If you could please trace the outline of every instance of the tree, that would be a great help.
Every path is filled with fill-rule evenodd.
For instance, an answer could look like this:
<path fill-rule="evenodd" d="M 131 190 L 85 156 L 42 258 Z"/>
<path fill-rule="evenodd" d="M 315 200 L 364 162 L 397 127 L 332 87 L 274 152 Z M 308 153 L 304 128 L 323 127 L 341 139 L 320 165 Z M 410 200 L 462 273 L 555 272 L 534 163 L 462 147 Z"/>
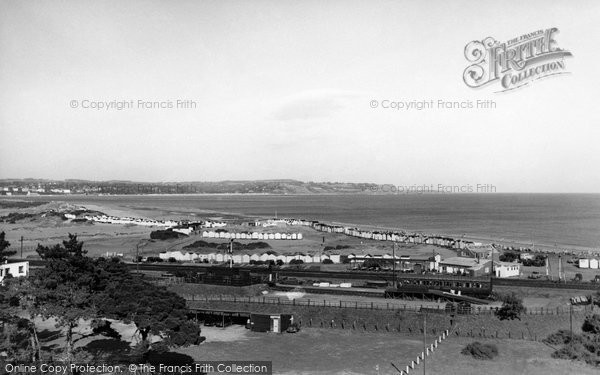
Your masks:
<path fill-rule="evenodd" d="M 503 262 L 514 262 L 514 261 L 519 259 L 519 255 L 517 253 L 509 252 L 505 252 L 499 256 L 499 260 Z"/>
<path fill-rule="evenodd" d="M 98 295 L 96 301 L 100 314 L 109 318 L 134 323 L 140 336 L 140 341 L 136 349 L 141 359 L 146 360 L 148 352 L 152 349 L 162 351 L 170 347 L 177 347 L 197 344 L 201 342 L 200 329 L 188 319 L 187 313 L 186 302 L 183 298 L 166 289 L 147 282 L 140 278 L 122 270 L 127 271 L 122 263 L 118 262 L 105 262 L 102 268 L 110 277 L 104 279 L 108 281 L 104 292 Z M 162 342 L 151 344 L 151 335 L 159 336 L 163 338 Z"/>
<path fill-rule="evenodd" d="M 4 232 L 0 232 L 0 262 L 2 263 L 9 257 L 16 254 L 16 251 L 7 249 L 10 247 L 10 242 L 6 241 L 5 238 L 5 232 L 3 231 Z"/>
<path fill-rule="evenodd" d="M 496 312 L 496 314 L 500 320 L 512 320 L 516 319 L 520 320 L 521 313 L 525 312 L 525 307 L 523 306 L 522 299 L 516 296 L 514 292 L 509 295 L 505 296 L 502 307 Z"/>
<path fill-rule="evenodd" d="M 76 235 L 69 234 L 69 240 L 51 247 L 38 245 L 37 251 L 41 258 L 47 261 L 46 267 L 38 272 L 32 282 L 32 293 L 35 300 L 31 310 L 32 316 L 39 315 L 45 318 L 53 317 L 57 319 L 57 326 L 66 328 L 66 357 L 69 362 L 73 357 L 73 349 L 74 345 L 73 332 L 81 320 L 90 319 L 96 317 L 96 308 L 91 297 L 94 292 L 100 290 L 100 279 L 94 271 L 93 260 L 84 256 L 83 243 L 78 241 Z"/>
<path fill-rule="evenodd" d="M 27 297 L 28 286 L 28 280 L 21 278 L 4 279 L 4 283 L 0 284 L 0 325 L 3 329 L 0 332 L 0 353 L 6 353 L 8 360 L 34 362 L 41 359 L 41 347 L 37 335 L 35 324 L 31 321 L 20 316 L 22 306 Z"/>
<path fill-rule="evenodd" d="M 57 326 L 66 329 L 66 359 L 71 362 L 78 353 L 73 350 L 76 341 L 87 335 L 74 339 L 75 329 L 82 320 L 93 321 L 94 334 L 102 334 L 110 336 L 110 326 L 106 324 L 105 319 L 116 319 L 135 324 L 141 337 L 137 350 L 143 358 L 151 350 L 164 350 L 168 348 L 201 343 L 200 329 L 188 319 L 185 300 L 174 293 L 143 280 L 139 275 L 130 273 L 126 266 L 117 258 L 109 259 L 100 258 L 94 259 L 87 257 L 82 242 L 78 241 L 76 235 L 69 234 L 69 239 L 61 244 L 49 247 L 38 245 L 38 254 L 47 261 L 46 266 L 30 278 L 30 294 L 33 301 L 30 310 L 31 316 L 54 317 L 58 322 Z M 163 339 L 158 343 L 150 343 L 153 335 Z"/>
<path fill-rule="evenodd" d="M 3 353 L 8 361 L 19 362 L 29 362 L 33 359 L 35 362 L 35 344 L 32 338 L 31 332 L 33 323 L 27 319 L 21 318 L 14 316 L 4 316 L 0 318 L 3 328 L 0 332 L 0 352 Z"/>

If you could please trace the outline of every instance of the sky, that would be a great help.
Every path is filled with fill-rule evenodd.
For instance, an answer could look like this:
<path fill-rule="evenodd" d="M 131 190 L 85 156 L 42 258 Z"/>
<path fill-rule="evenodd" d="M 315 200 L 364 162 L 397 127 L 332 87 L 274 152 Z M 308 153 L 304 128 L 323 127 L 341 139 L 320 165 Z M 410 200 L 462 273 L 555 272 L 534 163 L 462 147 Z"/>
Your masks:
<path fill-rule="evenodd" d="M 403 185 L 443 185 L 493 184 L 499 192 L 600 192 L 600 110 L 600 79 L 598 46 L 600 42 L 599 1 L 340 1 L 137 1 L 28 1 L 0 0 L 0 178 L 28 178 L 157 181 L 205 181 L 291 178 L 306 181 L 370 182 Z M 475 89 L 464 84 L 463 71 L 470 64 L 463 55 L 467 43 L 491 37 L 503 42 L 537 30 L 558 27 L 555 42 L 574 56 L 564 59 L 566 74 L 549 77 L 515 90 L 500 93 L 498 83 Z M 495 101 L 496 108 L 471 108 L 391 109 L 391 102 L 425 101 L 439 102 Z M 130 103 L 130 108 L 116 109 L 117 104 Z M 189 108 L 177 107 L 178 102 L 191 103 Z"/>

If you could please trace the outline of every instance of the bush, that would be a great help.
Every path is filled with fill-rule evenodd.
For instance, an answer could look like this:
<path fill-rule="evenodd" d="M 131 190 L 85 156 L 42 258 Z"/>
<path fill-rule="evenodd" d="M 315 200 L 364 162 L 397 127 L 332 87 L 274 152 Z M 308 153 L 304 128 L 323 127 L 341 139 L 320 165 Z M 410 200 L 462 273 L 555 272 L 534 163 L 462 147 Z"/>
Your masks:
<path fill-rule="evenodd" d="M 569 343 L 571 340 L 571 332 L 568 330 L 560 330 L 550 335 L 545 339 L 542 341 L 550 345 L 563 345 Z M 577 338 L 575 334 L 574 337 L 574 342 L 576 338 Z"/>
<path fill-rule="evenodd" d="M 496 313 L 497 317 L 501 320 L 512 320 L 516 319 L 520 320 L 520 315 L 526 310 L 522 303 L 522 299 L 516 296 L 513 292 L 511 295 L 505 296 L 503 300 L 504 302 L 502 306 Z"/>
<path fill-rule="evenodd" d="M 325 246 L 323 250 L 326 251 L 333 250 L 337 250 L 348 249 L 352 247 L 348 245 L 338 245 L 336 246 Z"/>
<path fill-rule="evenodd" d="M 514 261 L 519 259 L 519 255 L 517 253 L 507 252 L 503 254 L 502 253 L 499 257 L 499 260 L 502 262 L 514 262 Z"/>
<path fill-rule="evenodd" d="M 522 261 L 523 266 L 541 267 L 545 266 L 545 256 L 541 255 L 537 255 L 534 259 L 526 259 Z"/>
<path fill-rule="evenodd" d="M 158 230 L 156 231 L 152 231 L 150 235 L 151 240 L 152 239 L 165 240 L 172 239 L 176 239 L 182 237 L 187 237 L 186 235 L 178 232 L 176 232 L 169 230 Z"/>
<path fill-rule="evenodd" d="M 323 259 L 322 263 L 325 264 L 333 264 L 333 261 L 330 259 L 326 258 L 324 259 Z"/>
<path fill-rule="evenodd" d="M 582 331 L 588 333 L 593 334 L 595 335 L 600 334 L 600 315 L 598 314 L 593 314 L 595 315 L 590 315 L 586 316 L 585 320 L 582 326 Z"/>
<path fill-rule="evenodd" d="M 478 342 L 473 342 L 464 347 L 461 351 L 461 354 L 470 355 L 476 359 L 487 360 L 492 359 L 498 355 L 498 350 L 495 344 L 485 344 Z"/>
<path fill-rule="evenodd" d="M 71 220 L 72 223 L 88 223 L 93 224 L 93 222 L 86 220 L 88 219 L 82 218 L 76 218 Z"/>
<path fill-rule="evenodd" d="M 562 330 L 549 336 L 548 338 L 544 340 L 547 344 L 563 345 L 561 348 L 552 354 L 553 358 L 565 359 L 582 361 L 595 366 L 600 366 L 600 315 L 594 314 L 586 317 L 582 327 L 583 334 L 579 335 L 573 335 L 572 341 L 570 331 Z"/>
<path fill-rule="evenodd" d="M 598 356 L 588 350 L 584 344 L 584 343 L 574 340 L 574 341 L 564 346 L 560 349 L 552 354 L 553 359 L 554 358 L 585 361 L 587 363 L 595 365 L 599 364 Z"/>
<path fill-rule="evenodd" d="M 288 263 L 291 265 L 298 264 L 302 264 L 304 263 L 303 260 L 299 259 L 293 259 Z"/>

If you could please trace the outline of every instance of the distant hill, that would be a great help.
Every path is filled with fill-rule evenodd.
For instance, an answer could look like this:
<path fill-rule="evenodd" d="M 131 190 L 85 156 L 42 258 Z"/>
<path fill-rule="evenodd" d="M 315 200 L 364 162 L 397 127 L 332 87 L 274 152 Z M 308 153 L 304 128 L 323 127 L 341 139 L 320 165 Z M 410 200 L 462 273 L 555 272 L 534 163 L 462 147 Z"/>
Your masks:
<path fill-rule="evenodd" d="M 16 195 L 25 193 L 29 191 L 45 191 L 40 194 L 49 193 L 53 190 L 62 189 L 67 189 L 73 194 L 373 194 L 379 185 L 367 183 L 319 182 L 306 182 L 290 179 L 256 180 L 230 180 L 210 182 L 191 181 L 187 182 L 146 182 L 124 181 L 90 181 L 78 179 L 54 180 L 27 178 L 29 179 L 0 179 L 0 193 L 9 191 Z"/>

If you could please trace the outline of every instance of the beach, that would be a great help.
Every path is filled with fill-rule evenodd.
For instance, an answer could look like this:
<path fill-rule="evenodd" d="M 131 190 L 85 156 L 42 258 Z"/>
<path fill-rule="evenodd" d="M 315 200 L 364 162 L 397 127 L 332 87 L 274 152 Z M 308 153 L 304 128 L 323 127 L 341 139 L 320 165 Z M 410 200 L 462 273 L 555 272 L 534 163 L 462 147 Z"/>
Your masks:
<path fill-rule="evenodd" d="M 364 229 L 443 235 L 477 242 L 501 244 L 506 246 L 525 247 L 548 251 L 575 251 L 584 253 L 598 251 L 600 246 L 600 195 L 567 194 L 563 195 L 529 194 L 486 196 L 467 194 L 460 196 L 360 196 L 356 197 L 340 196 L 309 196 L 225 195 L 204 195 L 68 196 L 13 197 L 1 199 L 65 202 L 119 217 L 136 217 L 153 219 L 190 220 L 212 219 L 230 222 L 278 217 L 317 220 L 328 223 Z M 129 227 L 127 231 L 113 231 L 121 236 L 129 236 L 134 230 Z M 546 216 L 549 211 L 555 214 L 550 218 Z M 50 235 L 44 238 L 51 239 L 57 236 Z M 43 237 L 37 237 L 32 241 L 39 241 Z M 137 227 L 139 234 L 146 233 Z M 11 209 L 2 209 L 5 214 Z M 27 241 L 31 235 L 25 235 Z"/>

